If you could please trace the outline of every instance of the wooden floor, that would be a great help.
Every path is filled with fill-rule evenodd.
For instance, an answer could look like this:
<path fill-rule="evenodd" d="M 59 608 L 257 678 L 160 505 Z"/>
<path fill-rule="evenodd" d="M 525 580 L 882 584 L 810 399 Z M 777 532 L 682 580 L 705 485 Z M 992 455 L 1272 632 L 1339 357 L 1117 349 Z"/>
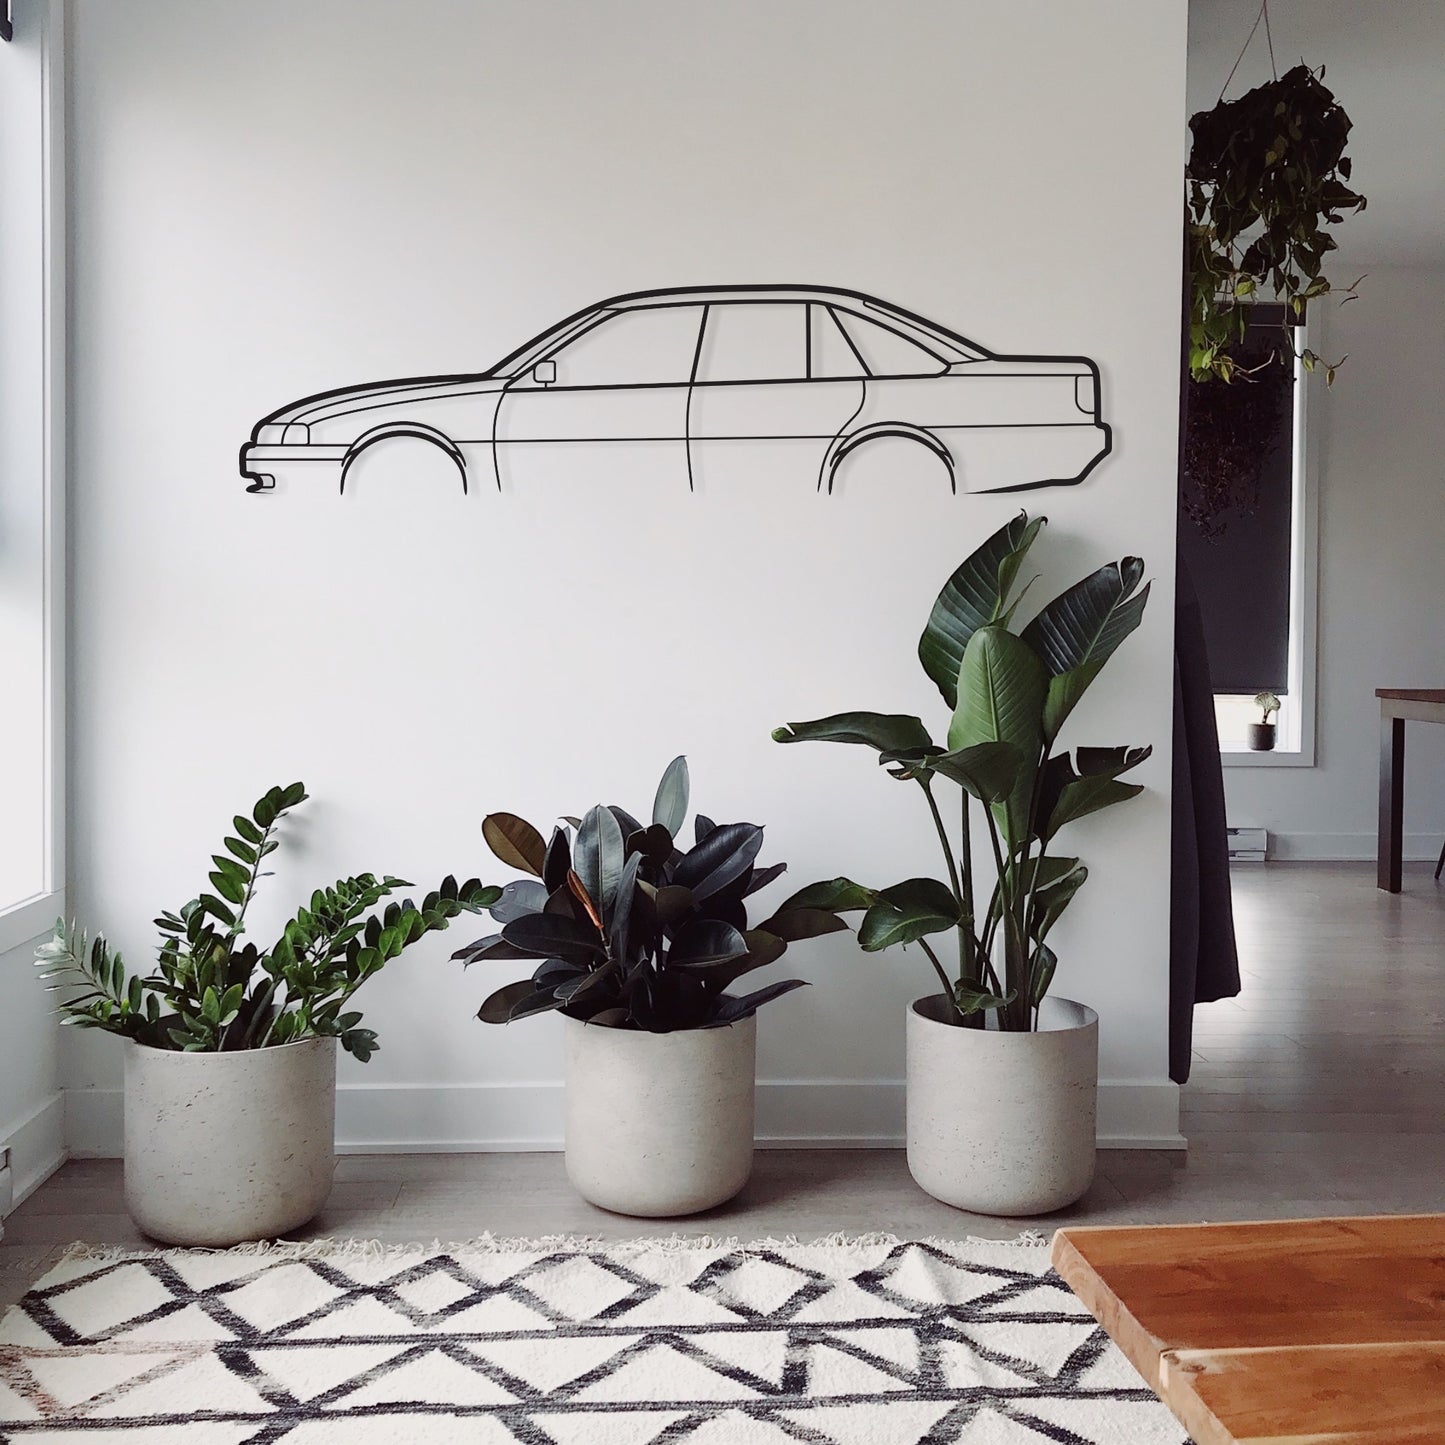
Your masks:
<path fill-rule="evenodd" d="M 1013 1235 L 1026 1226 L 1050 1231 L 1065 1223 L 1118 1224 L 1438 1211 L 1445 1208 L 1445 892 L 1424 864 L 1407 871 L 1404 893 L 1389 896 L 1376 890 L 1372 865 L 1269 864 L 1236 869 L 1235 894 L 1244 981 L 1242 996 L 1197 1010 L 1193 1077 L 1183 1093 L 1188 1154 L 1104 1151 L 1094 1187 L 1078 1206 L 1042 1220 L 1012 1221 L 964 1215 L 932 1200 L 911 1184 L 901 1151 L 760 1151 L 752 1181 L 737 1201 L 682 1224 L 682 1232 L 756 1237 L 884 1230 L 910 1236 Z M 574 1198 L 557 1154 L 343 1156 L 331 1202 L 310 1233 L 400 1241 L 467 1238 L 485 1230 L 516 1236 L 583 1232 L 613 1238 L 676 1230 L 605 1214 Z M 0 1248 L 0 1307 L 10 1302 L 71 1240 L 145 1246 L 123 1211 L 119 1161 L 72 1161 L 6 1220 Z"/>

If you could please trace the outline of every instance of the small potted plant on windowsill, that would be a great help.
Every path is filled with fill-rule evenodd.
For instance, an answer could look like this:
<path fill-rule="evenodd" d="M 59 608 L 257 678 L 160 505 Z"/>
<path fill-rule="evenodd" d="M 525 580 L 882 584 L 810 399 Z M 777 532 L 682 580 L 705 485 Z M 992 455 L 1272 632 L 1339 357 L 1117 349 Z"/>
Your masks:
<path fill-rule="evenodd" d="M 1276 744 L 1276 724 L 1270 719 L 1281 709 L 1281 702 L 1278 696 L 1271 691 L 1266 690 L 1257 693 L 1254 699 L 1254 704 L 1262 710 L 1262 722 L 1248 725 L 1247 734 L 1248 746 L 1252 751 L 1272 751 Z"/>
<path fill-rule="evenodd" d="M 1141 560 L 1132 556 L 1101 568 L 1052 600 L 1019 632 L 1012 631 L 1020 571 L 1044 519 L 1018 515 L 961 564 L 940 593 L 918 646 L 919 660 L 952 711 L 946 746 L 935 743 L 919 717 L 858 711 L 784 726 L 772 733 L 777 742 L 826 741 L 871 746 L 893 778 L 916 781 L 923 792 L 945 861 L 947 880 L 915 877 L 878 890 L 841 878 L 794 901 L 840 911 L 862 909 L 859 944 L 868 953 L 916 942 L 928 958 L 942 991 L 913 1002 L 907 1017 L 907 1158 L 914 1179 L 935 1197 L 959 1208 L 1001 1215 L 1040 1214 L 1066 1206 L 1087 1191 L 1094 1171 L 1097 1094 L 1097 1017 L 1092 1008 L 1049 994 L 1058 959 L 1046 939 L 1088 876 L 1083 862 L 1058 848 L 1059 834 L 1087 815 L 1138 795 L 1143 788 L 1118 779 L 1151 755 L 1149 747 L 1054 748 L 1064 723 L 1116 648 L 1139 625 L 1148 593 Z M 954 933 L 959 963 L 952 978 L 929 938 Z M 944 817 L 934 790 L 939 781 L 962 790 Z M 975 825 L 981 819 L 991 871 L 974 845 Z"/>
<path fill-rule="evenodd" d="M 208 878 L 214 890 L 154 920 L 162 935 L 156 972 L 128 975 L 120 954 L 61 919 L 35 959 L 50 988 L 65 992 L 58 1008 L 64 1024 L 105 1030 L 125 1039 L 125 1195 L 128 1209 L 143 1232 L 165 1243 L 217 1247 L 284 1234 L 311 1219 L 327 1201 L 333 1174 L 337 1042 L 364 1063 L 377 1048 L 376 1036 L 347 1005 L 360 985 L 418 940 L 464 911 L 479 911 L 500 897 L 501 889 L 448 878 L 418 906 L 410 900 L 379 906 L 395 890 L 412 886 L 401 879 L 360 874 L 315 892 L 265 951 L 242 937 L 264 860 L 279 847 L 278 824 L 308 796 L 300 782 L 268 790 L 248 816 L 238 815 Z"/>
<path fill-rule="evenodd" d="M 787 865 L 756 866 L 764 829 L 749 823 L 718 824 L 698 814 L 693 847 L 684 852 L 675 841 L 687 814 L 690 782 L 684 757 L 667 768 L 657 791 L 650 826 L 620 808 L 598 806 L 545 842 L 537 829 L 511 813 L 491 814 L 483 823 L 484 837 L 498 858 L 532 876 L 507 885 L 489 912 L 502 929 L 453 955 L 468 965 L 495 960 L 539 960 L 530 976 L 494 991 L 478 1012 L 482 1022 L 505 1023 L 543 1012 L 561 1012 L 567 1034 L 565 1164 L 573 1186 L 590 1202 L 617 1213 L 648 1217 L 682 1216 L 723 1204 L 745 1185 L 753 1160 L 756 1010 L 805 982 L 789 978 L 737 996 L 726 990 L 743 975 L 779 960 L 790 943 L 847 928 L 832 910 L 794 894 L 755 928 L 748 925 L 746 900 L 780 875 Z"/>

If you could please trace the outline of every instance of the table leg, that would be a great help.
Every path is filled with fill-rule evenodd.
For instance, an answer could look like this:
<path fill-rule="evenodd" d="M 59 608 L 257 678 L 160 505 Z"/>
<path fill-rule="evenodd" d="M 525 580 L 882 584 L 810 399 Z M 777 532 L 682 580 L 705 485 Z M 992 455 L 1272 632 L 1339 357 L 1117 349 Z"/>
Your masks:
<path fill-rule="evenodd" d="M 1400 893 L 1402 884 L 1404 746 L 1404 718 L 1381 716 L 1381 733 L 1377 851 L 1377 887 L 1393 893 Z"/>

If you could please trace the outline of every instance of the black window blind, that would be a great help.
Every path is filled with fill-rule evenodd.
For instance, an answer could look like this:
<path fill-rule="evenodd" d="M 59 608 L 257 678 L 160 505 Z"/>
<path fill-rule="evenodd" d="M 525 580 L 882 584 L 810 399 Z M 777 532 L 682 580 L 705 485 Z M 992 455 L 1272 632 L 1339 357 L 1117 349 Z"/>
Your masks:
<path fill-rule="evenodd" d="M 1188 382 L 1185 499 L 1203 483 L 1225 481 L 1229 505 L 1216 509 L 1204 526 L 1186 505 L 1180 523 L 1180 548 L 1199 595 L 1215 693 L 1252 694 L 1267 689 L 1284 696 L 1287 688 L 1290 615 L 1290 560 L 1293 501 L 1293 458 L 1294 365 L 1282 327 L 1283 307 L 1255 305 L 1241 353 L 1245 367 L 1262 367 L 1247 380 Z M 1214 471 L 1226 455 L 1231 460 L 1228 472 Z"/>

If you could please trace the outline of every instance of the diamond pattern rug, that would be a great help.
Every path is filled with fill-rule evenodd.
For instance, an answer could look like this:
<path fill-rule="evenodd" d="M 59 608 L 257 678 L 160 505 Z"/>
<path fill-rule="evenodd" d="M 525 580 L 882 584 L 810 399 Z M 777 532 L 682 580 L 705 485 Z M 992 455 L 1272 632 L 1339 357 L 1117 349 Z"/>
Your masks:
<path fill-rule="evenodd" d="M 641 1240 L 613 1246 L 578 1240 L 479 1240 L 466 1245 L 400 1248 L 353 1242 L 128 1254 L 73 1250 L 0 1323 L 0 1440 L 10 1445 L 376 1445 L 415 1441 L 484 1445 L 945 1445 L 1188 1445 L 1186 1435 L 1049 1266 L 1047 1247 L 1036 1242 L 908 1241 L 877 1237 L 816 1241 Z"/>

